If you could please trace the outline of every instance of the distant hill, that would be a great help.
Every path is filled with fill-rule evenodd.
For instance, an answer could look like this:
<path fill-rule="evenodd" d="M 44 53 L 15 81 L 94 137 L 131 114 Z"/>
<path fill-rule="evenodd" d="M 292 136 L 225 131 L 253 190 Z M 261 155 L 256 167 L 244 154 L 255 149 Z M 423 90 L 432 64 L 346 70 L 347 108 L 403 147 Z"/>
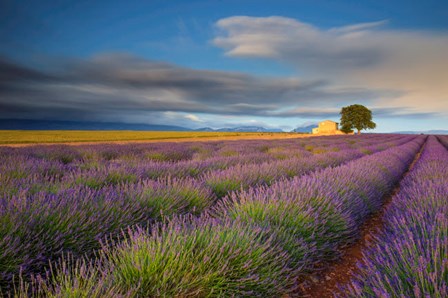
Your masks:
<path fill-rule="evenodd" d="M 240 126 L 238 127 L 228 128 L 224 128 L 216 129 L 214 130 L 208 127 L 202 129 L 199 131 L 208 131 L 227 132 L 283 132 L 283 130 L 274 128 L 267 128 L 256 126 Z"/>
<path fill-rule="evenodd" d="M 448 135 L 448 130 L 429 130 L 427 131 L 400 131 L 394 132 L 392 133 L 403 134 L 420 134 L 437 135 Z"/>
<path fill-rule="evenodd" d="M 192 130 L 184 127 L 167 125 L 141 124 L 126 123 L 106 122 L 92 122 L 70 121 L 33 120 L 17 119 L 0 119 L 0 129 L 3 130 L 122 130 L 145 131 L 189 131 Z"/>
<path fill-rule="evenodd" d="M 298 127 L 292 130 L 291 132 L 310 133 L 311 133 L 313 128 L 319 127 L 318 126 L 318 124 L 312 124 L 310 125 Z"/>
<path fill-rule="evenodd" d="M 213 129 L 209 127 L 205 127 L 197 129 L 192 129 L 184 127 L 169 125 L 148 124 L 138 123 L 99 122 L 66 121 L 39 120 L 21 119 L 0 119 L 0 130 L 120 130 L 143 131 L 191 131 L 242 132 L 284 132 L 280 129 L 272 129 L 255 126 L 243 126 L 231 128 L 227 128 Z"/>
<path fill-rule="evenodd" d="M 314 130 L 312 129 L 316 127 L 320 124 L 316 123 L 312 123 L 308 122 L 290 131 L 293 132 L 310 133 Z"/>
<path fill-rule="evenodd" d="M 283 132 L 283 130 L 279 129 L 271 128 L 267 128 L 255 126 L 241 126 L 239 127 L 229 128 L 225 128 L 213 129 L 209 127 L 205 127 L 197 129 L 194 130 L 196 131 L 205 131 L 226 132 Z"/>
<path fill-rule="evenodd" d="M 205 132 L 209 131 L 211 132 L 215 131 L 215 130 L 209 127 L 204 127 L 202 128 L 194 129 L 194 131 L 200 131 Z"/>

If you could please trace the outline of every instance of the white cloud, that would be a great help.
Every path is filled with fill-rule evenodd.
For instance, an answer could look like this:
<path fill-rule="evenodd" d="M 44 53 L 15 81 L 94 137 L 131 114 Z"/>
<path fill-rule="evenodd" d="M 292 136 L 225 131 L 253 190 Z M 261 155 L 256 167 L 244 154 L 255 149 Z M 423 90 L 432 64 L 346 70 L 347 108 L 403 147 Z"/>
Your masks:
<path fill-rule="evenodd" d="M 204 122 L 204 121 L 200 119 L 200 118 L 195 115 L 191 114 L 188 114 L 183 117 L 186 119 L 188 119 L 195 122 Z"/>
<path fill-rule="evenodd" d="M 217 22 L 217 26 L 222 30 L 223 34 L 214 39 L 214 44 L 225 49 L 229 56 L 274 58 L 295 63 L 301 67 L 312 68 L 329 64 L 333 66 L 347 66 L 368 65 L 378 58 L 377 49 L 371 47 L 371 42 L 366 42 L 366 36 L 370 32 L 369 29 L 381 26 L 384 22 L 369 23 L 352 25 L 328 30 L 321 30 L 314 26 L 289 18 L 273 16 L 273 17 L 260 18 L 239 16 L 223 19 Z"/>
<path fill-rule="evenodd" d="M 443 112 L 448 115 L 448 32 L 439 32 L 389 29 L 385 27 L 386 21 L 356 24 L 328 29 L 322 29 L 295 19 L 277 16 L 269 17 L 256 17 L 236 16 L 219 20 L 216 25 L 222 31 L 213 41 L 215 45 L 224 49 L 227 56 L 273 59 L 296 67 L 305 76 L 327 79 L 337 86 L 363 87 L 372 90 L 396 90 L 400 95 L 393 98 L 378 98 L 377 105 L 382 108 L 406 107 L 423 112 Z"/>

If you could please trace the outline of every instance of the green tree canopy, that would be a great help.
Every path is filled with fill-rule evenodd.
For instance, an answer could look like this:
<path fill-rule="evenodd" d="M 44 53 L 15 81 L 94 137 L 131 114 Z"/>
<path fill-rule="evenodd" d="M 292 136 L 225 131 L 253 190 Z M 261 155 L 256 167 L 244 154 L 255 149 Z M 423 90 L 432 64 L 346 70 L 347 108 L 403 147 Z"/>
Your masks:
<path fill-rule="evenodd" d="M 356 104 L 345 107 L 343 107 L 340 113 L 341 117 L 341 121 L 340 123 L 341 127 L 341 131 L 348 133 L 353 132 L 353 129 L 357 129 L 357 133 L 360 134 L 360 131 L 364 129 L 373 129 L 377 126 L 372 120 L 372 113 L 369 109 L 362 105 Z"/>

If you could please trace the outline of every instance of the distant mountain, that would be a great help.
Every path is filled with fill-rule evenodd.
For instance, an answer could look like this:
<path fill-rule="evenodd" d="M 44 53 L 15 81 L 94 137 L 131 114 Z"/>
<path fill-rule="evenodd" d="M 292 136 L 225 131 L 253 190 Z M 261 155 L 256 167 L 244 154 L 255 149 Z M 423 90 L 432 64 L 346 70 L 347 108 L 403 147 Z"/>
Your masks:
<path fill-rule="evenodd" d="M 225 128 L 213 129 L 209 127 L 205 127 L 197 129 L 194 130 L 196 131 L 205 131 L 226 132 L 283 132 L 283 130 L 279 129 L 271 128 L 267 128 L 255 126 L 238 126 L 240 127 L 229 128 Z"/>
<path fill-rule="evenodd" d="M 209 131 L 211 132 L 215 131 L 215 130 L 209 127 L 204 127 L 202 128 L 194 129 L 194 131 L 200 131 L 205 132 Z"/>
<path fill-rule="evenodd" d="M 0 130 L 120 130 L 143 131 L 200 131 L 235 132 L 282 132 L 282 129 L 272 129 L 255 126 L 244 126 L 229 128 L 213 129 L 209 127 L 205 127 L 197 129 L 192 129 L 178 126 L 136 123 L 100 122 L 63 121 L 41 120 L 19 119 L 0 119 Z"/>
<path fill-rule="evenodd" d="M 310 133 L 312 132 L 312 129 L 318 127 L 318 124 L 313 124 L 309 125 L 300 127 L 298 127 L 292 130 L 291 132 Z"/>
<path fill-rule="evenodd" d="M 191 129 L 183 127 L 167 125 L 143 124 L 124 123 L 108 122 L 92 122 L 70 121 L 60 121 L 19 119 L 0 119 L 0 129 L 3 130 L 122 130 L 145 131 L 190 131 Z"/>
<path fill-rule="evenodd" d="M 394 132 L 392 133 L 403 134 L 420 134 L 437 135 L 448 135 L 448 130 L 429 130 L 427 131 L 400 131 Z"/>
<path fill-rule="evenodd" d="M 283 132 L 283 130 L 279 129 L 271 128 L 267 128 L 256 126 L 239 126 L 241 127 L 227 128 L 223 128 L 215 130 L 215 131 L 222 132 Z"/>

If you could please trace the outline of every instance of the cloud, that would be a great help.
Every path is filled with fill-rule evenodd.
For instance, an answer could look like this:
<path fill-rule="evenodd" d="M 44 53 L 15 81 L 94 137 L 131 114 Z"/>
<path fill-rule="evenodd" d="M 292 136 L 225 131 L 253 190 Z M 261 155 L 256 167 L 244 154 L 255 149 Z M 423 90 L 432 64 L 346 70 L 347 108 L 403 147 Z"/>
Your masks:
<path fill-rule="evenodd" d="M 25 81 L 44 81 L 50 79 L 48 75 L 16 64 L 12 62 L 7 59 L 0 56 L 0 88 L 5 88 L 8 84 L 12 82 Z"/>
<path fill-rule="evenodd" d="M 184 116 L 184 118 L 195 122 L 205 122 L 198 117 L 198 116 L 192 114 L 188 114 Z"/>
<path fill-rule="evenodd" d="M 356 24 L 340 27 L 325 29 L 290 18 L 276 16 L 264 17 L 235 16 L 219 20 L 216 24 L 220 32 L 212 43 L 225 50 L 226 56 L 237 57 L 271 59 L 294 66 L 309 77 L 317 77 L 328 80 L 340 85 L 361 86 L 370 90 L 397 90 L 402 95 L 380 100 L 378 104 L 384 107 L 406 107 L 429 113 L 437 111 L 448 113 L 448 33 L 427 31 L 387 29 L 387 21 Z"/>
<path fill-rule="evenodd" d="M 216 24 L 223 34 L 214 39 L 214 45 L 225 49 L 227 55 L 238 57 L 256 57 L 277 59 L 293 63 L 303 68 L 310 70 L 329 67 L 332 72 L 337 68 L 342 68 L 371 65 L 381 60 L 382 50 L 372 46 L 372 42 L 367 42 L 365 37 L 370 29 L 381 25 L 385 22 L 360 24 L 325 30 L 321 30 L 314 26 L 294 19 L 274 16 L 262 18 L 239 16 L 219 20 Z"/>
<path fill-rule="evenodd" d="M 288 109 L 281 111 L 277 112 L 277 111 L 268 113 L 267 115 L 275 117 L 290 117 L 295 118 L 299 117 L 304 118 L 311 118 L 315 119 L 330 118 L 336 119 L 340 117 L 341 108 L 298 108 Z M 397 118 L 422 119 L 434 117 L 439 117 L 444 116 L 439 113 L 435 112 L 421 112 L 405 107 L 384 108 L 378 107 L 372 107 L 371 110 L 374 118 Z"/>
<path fill-rule="evenodd" d="M 0 59 L 0 118 L 32 118 L 84 120 L 114 120 L 118 118 L 133 122 L 137 119 L 146 119 L 155 123 L 167 116 L 160 113 L 171 112 L 184 113 L 184 118 L 194 122 L 200 122 L 199 114 L 246 116 L 277 116 L 283 109 L 309 105 L 334 107 L 361 98 L 368 102 L 380 97 L 388 97 L 395 92 L 388 90 L 371 90 L 360 88 L 337 87 L 324 80 L 302 80 L 296 77 L 261 77 L 235 72 L 190 69 L 169 63 L 149 60 L 125 54 L 103 54 L 84 60 L 69 59 L 55 63 L 50 70 L 45 71 L 15 64 L 5 59 Z"/>

